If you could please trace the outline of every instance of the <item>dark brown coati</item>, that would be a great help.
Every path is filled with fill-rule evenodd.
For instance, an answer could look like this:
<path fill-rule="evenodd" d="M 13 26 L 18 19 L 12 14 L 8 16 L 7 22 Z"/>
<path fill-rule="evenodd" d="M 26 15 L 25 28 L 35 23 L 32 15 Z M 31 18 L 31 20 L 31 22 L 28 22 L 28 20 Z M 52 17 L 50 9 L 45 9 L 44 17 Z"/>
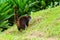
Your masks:
<path fill-rule="evenodd" d="M 31 18 L 31 16 L 20 16 L 22 17 L 18 18 L 18 7 L 16 5 L 14 8 L 14 19 L 17 25 L 18 30 L 23 29 L 25 29 L 26 26 L 29 26 L 29 22 Z"/>

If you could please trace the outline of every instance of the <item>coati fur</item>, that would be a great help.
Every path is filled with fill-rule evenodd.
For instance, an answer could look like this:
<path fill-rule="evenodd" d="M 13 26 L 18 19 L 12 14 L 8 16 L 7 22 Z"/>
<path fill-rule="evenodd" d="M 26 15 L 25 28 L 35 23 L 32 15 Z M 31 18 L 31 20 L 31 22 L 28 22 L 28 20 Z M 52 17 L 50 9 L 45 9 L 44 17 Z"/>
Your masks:
<path fill-rule="evenodd" d="M 16 5 L 14 8 L 14 18 L 15 22 L 17 25 L 18 30 L 25 29 L 26 26 L 29 26 L 29 22 L 31 18 L 31 16 L 26 15 L 28 16 L 22 16 L 18 18 L 18 7 Z"/>

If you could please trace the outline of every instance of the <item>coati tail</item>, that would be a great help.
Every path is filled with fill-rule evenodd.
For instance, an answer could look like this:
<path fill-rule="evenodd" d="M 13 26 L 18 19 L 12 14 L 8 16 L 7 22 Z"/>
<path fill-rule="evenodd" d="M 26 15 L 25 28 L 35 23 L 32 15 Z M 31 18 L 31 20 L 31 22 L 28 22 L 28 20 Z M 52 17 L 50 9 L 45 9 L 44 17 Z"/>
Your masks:
<path fill-rule="evenodd" d="M 18 31 L 20 27 L 20 22 L 18 16 L 18 7 L 16 5 L 14 8 L 14 19 L 17 25 Z"/>

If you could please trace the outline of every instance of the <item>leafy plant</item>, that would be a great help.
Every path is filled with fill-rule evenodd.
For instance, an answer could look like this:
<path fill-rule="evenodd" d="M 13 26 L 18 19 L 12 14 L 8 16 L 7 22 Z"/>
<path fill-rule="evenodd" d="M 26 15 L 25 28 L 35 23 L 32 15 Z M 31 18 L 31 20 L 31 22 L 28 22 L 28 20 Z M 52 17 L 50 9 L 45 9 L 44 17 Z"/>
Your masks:
<path fill-rule="evenodd" d="M 2 3 L 0 5 L 0 28 L 3 28 L 8 26 L 8 21 L 5 19 L 11 18 L 9 17 L 13 16 L 12 9 L 10 3 L 7 2 L 9 1 Z M 11 15 L 11 13 L 12 13 L 12 14 Z"/>

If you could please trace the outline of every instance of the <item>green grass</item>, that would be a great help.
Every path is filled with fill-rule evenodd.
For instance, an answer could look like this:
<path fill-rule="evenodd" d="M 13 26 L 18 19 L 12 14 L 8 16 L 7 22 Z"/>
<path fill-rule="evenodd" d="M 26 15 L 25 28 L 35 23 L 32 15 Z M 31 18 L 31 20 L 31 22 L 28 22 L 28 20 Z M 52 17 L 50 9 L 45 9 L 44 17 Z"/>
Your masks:
<path fill-rule="evenodd" d="M 27 29 L 19 32 L 17 29 L 16 25 L 15 25 L 4 32 L 2 33 L 0 33 L 0 40 L 60 40 L 60 6 L 57 7 L 49 9 L 42 10 L 37 12 L 31 13 L 32 20 L 29 27 L 27 28 L 25 28 Z"/>

